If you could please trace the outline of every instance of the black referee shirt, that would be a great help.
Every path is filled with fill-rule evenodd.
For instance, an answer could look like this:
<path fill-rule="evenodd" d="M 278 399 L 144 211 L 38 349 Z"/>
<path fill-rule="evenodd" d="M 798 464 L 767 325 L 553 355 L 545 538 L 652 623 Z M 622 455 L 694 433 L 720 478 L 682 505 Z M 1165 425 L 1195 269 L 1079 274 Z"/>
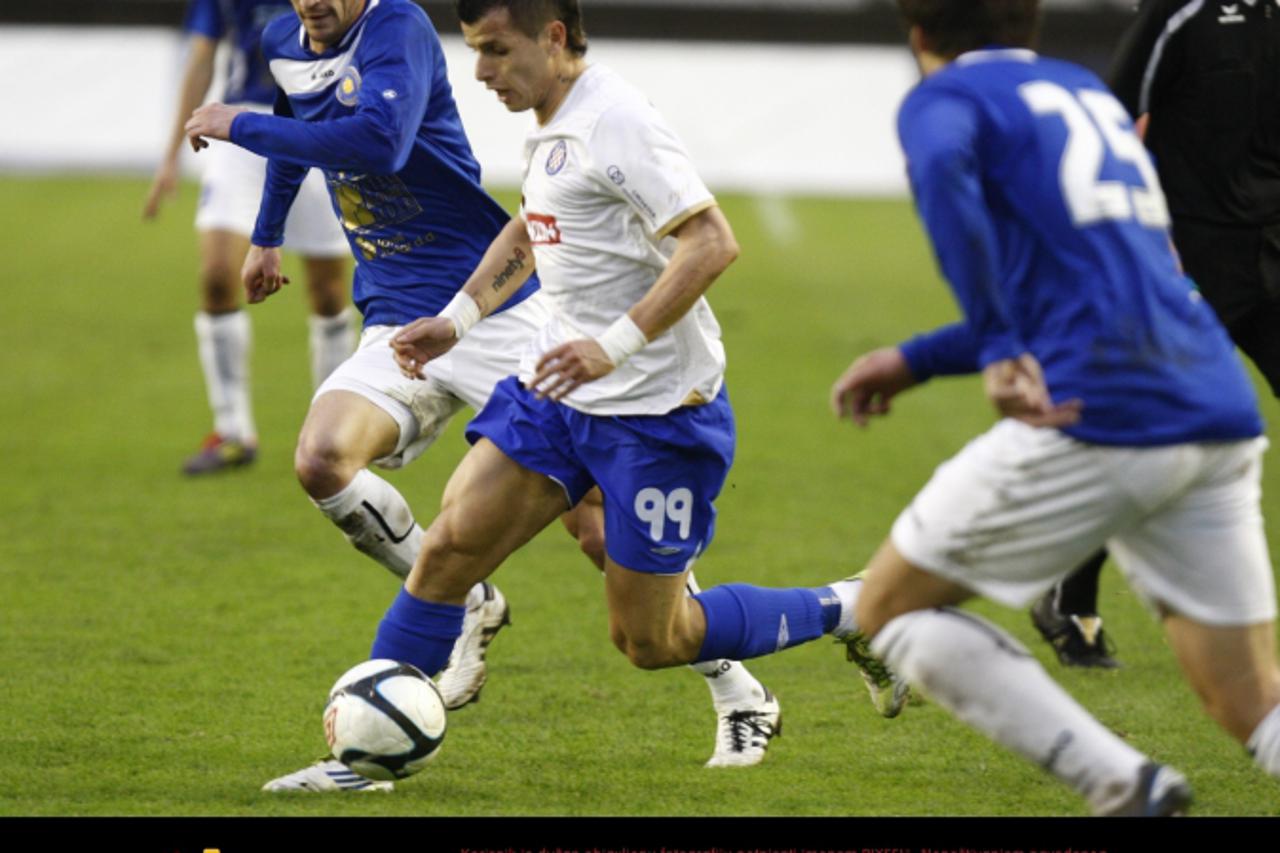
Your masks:
<path fill-rule="evenodd" d="M 1150 113 L 1146 142 L 1153 155 L 1173 216 L 1222 225 L 1257 226 L 1280 222 L 1280 0 L 1143 0 L 1132 25 L 1124 36 L 1110 76 L 1113 90 L 1134 117 Z"/>

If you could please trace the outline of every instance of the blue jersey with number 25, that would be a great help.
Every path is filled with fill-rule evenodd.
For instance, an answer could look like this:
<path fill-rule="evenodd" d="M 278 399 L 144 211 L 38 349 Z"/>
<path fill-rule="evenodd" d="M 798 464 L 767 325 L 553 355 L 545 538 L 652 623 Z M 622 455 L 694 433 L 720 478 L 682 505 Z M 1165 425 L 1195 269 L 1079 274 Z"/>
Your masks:
<path fill-rule="evenodd" d="M 899 113 L 899 130 L 917 206 L 943 272 L 963 310 L 965 325 L 911 342 L 910 363 L 985 365 L 1030 351 L 1042 365 L 1054 401 L 1079 398 L 1084 404 L 1081 422 L 1063 431 L 1083 441 L 1113 445 L 1147 445 L 1238 439 L 1257 435 L 1263 430 L 1253 389 L 1228 337 L 1212 310 L 1181 272 L 1169 236 L 1169 215 L 1154 167 L 1125 110 L 1095 75 L 1076 65 L 1044 58 L 1028 50 L 988 49 L 966 53 L 912 90 Z"/>

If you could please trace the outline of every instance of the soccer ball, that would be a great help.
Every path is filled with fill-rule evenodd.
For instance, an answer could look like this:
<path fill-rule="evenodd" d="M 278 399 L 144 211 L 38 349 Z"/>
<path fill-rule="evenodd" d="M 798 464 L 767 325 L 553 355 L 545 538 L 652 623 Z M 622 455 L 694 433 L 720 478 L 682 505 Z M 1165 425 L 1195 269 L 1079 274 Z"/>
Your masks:
<path fill-rule="evenodd" d="M 434 682 L 414 666 L 387 659 L 373 659 L 357 665 L 342 675 L 331 689 L 323 717 L 325 736 L 333 756 L 360 775 L 377 780 L 401 779 L 417 773 L 435 756 L 442 742 L 446 727 L 446 712 L 440 693 Z"/>

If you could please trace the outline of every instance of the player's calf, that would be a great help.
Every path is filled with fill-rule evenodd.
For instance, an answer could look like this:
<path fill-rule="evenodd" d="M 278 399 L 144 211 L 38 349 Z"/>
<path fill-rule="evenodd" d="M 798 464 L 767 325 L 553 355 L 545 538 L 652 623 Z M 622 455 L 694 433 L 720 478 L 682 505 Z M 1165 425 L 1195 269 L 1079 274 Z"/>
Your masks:
<path fill-rule="evenodd" d="M 333 522 L 356 549 L 369 556 L 401 578 L 407 577 L 419 552 L 422 534 L 406 501 L 389 483 L 366 470 L 361 470 L 344 489 L 329 497 L 313 501 L 323 514 Z"/>

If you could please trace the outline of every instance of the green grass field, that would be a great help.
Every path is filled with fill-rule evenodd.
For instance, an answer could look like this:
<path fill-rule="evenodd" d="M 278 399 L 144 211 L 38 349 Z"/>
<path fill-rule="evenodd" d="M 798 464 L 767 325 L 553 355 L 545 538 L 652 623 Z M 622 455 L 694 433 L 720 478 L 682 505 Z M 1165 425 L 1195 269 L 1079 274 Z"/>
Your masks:
<path fill-rule="evenodd" d="M 874 715 L 857 674 L 833 645 L 821 641 L 750 665 L 782 700 L 786 730 L 761 767 L 744 771 L 706 771 L 715 723 L 702 679 L 686 671 L 635 671 L 608 641 L 602 583 L 562 529 L 549 529 L 495 575 L 512 604 L 514 625 L 494 643 L 483 701 L 453 714 L 439 760 L 388 796 L 278 796 L 259 792 L 262 782 L 324 753 L 320 713 L 333 678 L 366 656 L 375 626 L 397 588 L 390 575 L 350 548 L 310 504 L 291 473 L 293 440 L 310 398 L 304 302 L 297 286 L 254 310 L 254 394 L 263 455 L 253 469 L 191 482 L 177 468 L 210 426 L 191 330 L 196 297 L 191 185 L 157 225 L 140 223 L 143 181 L 79 178 L 0 179 L 0 227 L 7 249 L 0 400 L 3 538 L 0 542 L 0 816 L 1084 815 L 1084 806 L 1067 788 L 927 704 L 889 722 Z M 825 404 L 829 385 L 855 355 L 956 316 L 905 201 L 728 198 L 722 201 L 743 247 L 742 258 L 711 292 L 730 355 L 729 381 L 740 427 L 738 457 L 721 500 L 717 542 L 697 568 L 703 586 L 730 580 L 777 585 L 816 585 L 858 570 L 934 466 L 993 421 L 975 380 L 945 380 L 909 394 L 867 432 L 835 422 Z M 1197 791 L 1196 815 L 1280 815 L 1280 786 L 1254 767 L 1243 749 L 1201 715 L 1154 623 L 1111 568 L 1104 573 L 1102 607 L 1125 667 L 1117 672 L 1066 671 L 1057 666 L 1022 612 L 976 606 L 1024 641 L 1074 695 L 1133 745 L 1184 770 Z M 427 520 L 465 444 L 456 425 L 431 453 L 392 479 Z M 1280 551 L 1280 465 L 1272 461 L 1263 486 L 1274 551 Z M 1267 397 L 1263 412 L 1274 425 L 1280 409 Z"/>

